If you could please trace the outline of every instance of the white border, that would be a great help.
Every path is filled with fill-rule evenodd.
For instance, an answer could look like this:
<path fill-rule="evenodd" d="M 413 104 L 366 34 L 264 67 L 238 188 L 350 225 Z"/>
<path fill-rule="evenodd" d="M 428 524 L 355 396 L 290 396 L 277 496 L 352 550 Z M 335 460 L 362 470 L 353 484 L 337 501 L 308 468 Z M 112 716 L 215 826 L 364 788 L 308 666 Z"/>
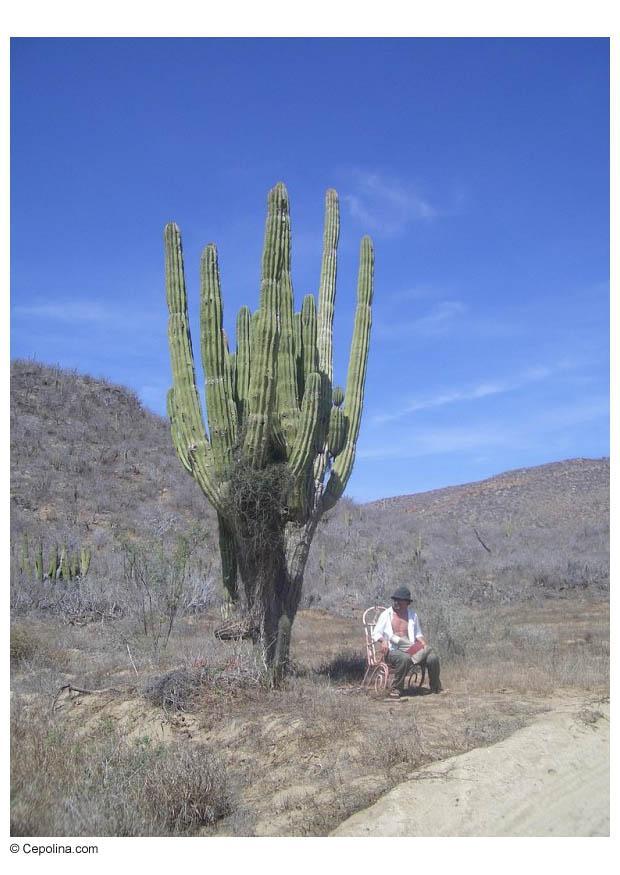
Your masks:
<path fill-rule="evenodd" d="M 453 36 L 612 37 L 612 99 L 618 95 L 618 4 L 600 0 L 524 0 L 517 2 L 410 0 L 404 13 L 403 3 L 390 0 L 356 3 L 319 0 L 300 6 L 290 1 L 205 3 L 196 11 L 197 3 L 186 0 L 147 3 L 112 0 L 104 4 L 15 0 L 3 12 L 1 73 L 6 104 L 2 117 L 4 157 L 2 179 L 6 289 L 8 285 L 8 50 L 9 36 L 49 37 L 58 36 L 161 36 L 304 37 Z M 205 839 L 92 839 L 100 848 L 97 858 L 59 856 L 42 858 L 9 855 L 7 835 L 5 855 L 15 871 L 34 868 L 66 872 L 76 864 L 85 871 L 109 870 L 110 864 L 146 866 L 154 859 L 164 865 L 197 865 L 207 870 L 240 871 L 250 866 L 252 873 L 278 872 L 295 868 L 304 872 L 325 865 L 326 871 L 407 868 L 408 857 L 421 873 L 467 872 L 536 873 L 547 871 L 577 872 L 610 871 L 611 847 L 617 840 L 617 806 L 612 792 L 612 839 Z M 614 465 L 618 431 L 616 330 L 612 347 L 612 532 L 616 529 L 617 484 Z M 618 251 L 617 193 L 618 111 L 612 117 L 612 253 Z M 617 259 L 612 255 L 612 326 L 618 325 Z M 3 302 L 0 341 L 8 351 L 8 292 Z M 7 378 L 2 383 L 3 410 L 8 418 L 8 362 L 6 357 Z M 3 473 L 8 506 L 8 438 Z M 617 550 L 612 547 L 612 594 L 616 578 Z M 8 522 L 3 528 L 4 556 L 8 555 Z M 616 726 L 615 698 L 612 694 L 612 727 Z M 6 621 L 4 654 L 8 652 L 8 625 Z M 615 778 L 616 758 L 612 745 L 612 774 Z M 2 759 L 8 778 L 8 755 Z"/>

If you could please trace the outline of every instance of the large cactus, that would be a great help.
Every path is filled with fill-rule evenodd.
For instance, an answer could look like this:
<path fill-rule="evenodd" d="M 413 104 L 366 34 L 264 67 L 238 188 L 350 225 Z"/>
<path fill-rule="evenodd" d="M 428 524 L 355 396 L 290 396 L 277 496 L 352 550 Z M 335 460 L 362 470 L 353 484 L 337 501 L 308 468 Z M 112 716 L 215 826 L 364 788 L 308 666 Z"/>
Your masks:
<path fill-rule="evenodd" d="M 336 255 L 339 233 L 339 211 L 336 191 L 326 193 L 323 255 L 317 308 L 313 295 L 306 295 L 300 312 L 295 312 L 291 276 L 291 239 L 288 194 L 280 182 L 269 192 L 262 264 L 259 307 L 253 314 L 244 306 L 237 315 L 235 352 L 230 354 L 222 323 L 222 302 L 216 245 L 206 245 L 201 258 L 201 344 L 209 434 L 205 430 L 197 386 L 190 332 L 180 230 L 174 222 L 165 227 L 166 290 L 169 313 L 168 335 L 173 379 L 167 406 L 173 441 L 181 463 L 196 480 L 217 511 L 224 585 L 229 603 L 238 599 L 237 574 L 241 575 L 249 610 L 259 624 L 265 657 L 275 679 L 281 676 L 288 658 L 290 632 L 300 599 L 305 563 L 318 520 L 342 495 L 352 470 L 360 424 L 370 336 L 374 257 L 371 238 L 363 237 L 361 244 L 356 312 L 345 393 L 333 386 L 332 328 L 336 287 Z"/>

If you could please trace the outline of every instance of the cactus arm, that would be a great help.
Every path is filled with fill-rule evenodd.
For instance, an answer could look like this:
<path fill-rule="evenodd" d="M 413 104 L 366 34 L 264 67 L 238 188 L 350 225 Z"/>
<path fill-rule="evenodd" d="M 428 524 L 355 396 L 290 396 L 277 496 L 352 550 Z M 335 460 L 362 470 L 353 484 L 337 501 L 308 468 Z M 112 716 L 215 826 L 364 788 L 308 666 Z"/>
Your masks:
<path fill-rule="evenodd" d="M 40 540 L 35 551 L 34 564 L 34 570 L 36 579 L 40 582 L 43 582 L 44 573 L 43 550 L 42 543 Z"/>
<path fill-rule="evenodd" d="M 338 196 L 334 189 L 326 191 L 321 275 L 319 291 L 318 332 L 317 341 L 319 360 L 319 368 L 325 379 L 323 404 L 320 411 L 321 423 L 321 431 L 327 438 L 330 426 L 331 403 L 331 388 L 333 380 L 333 322 L 336 291 L 337 251 L 340 229 Z M 329 462 L 330 448 L 326 442 L 314 462 L 314 476 L 317 492 L 321 491 L 322 485 Z"/>
<path fill-rule="evenodd" d="M 59 561 L 58 551 L 58 547 L 55 543 L 50 552 L 50 557 L 48 567 L 48 576 L 51 580 L 55 580 L 57 576 L 58 567 Z"/>
<path fill-rule="evenodd" d="M 237 423 L 237 427 L 238 429 L 238 424 L 236 402 L 236 393 L 235 389 L 236 385 L 236 354 L 229 352 L 227 356 L 226 371 L 226 378 L 227 394 L 229 401 L 232 400 L 235 405 L 234 415 L 234 419 Z"/>
<path fill-rule="evenodd" d="M 322 509 L 326 510 L 333 506 L 343 493 L 353 468 L 357 440 L 360 426 L 367 366 L 371 324 L 371 307 L 373 292 L 374 253 L 371 239 L 367 236 L 361 241 L 357 304 L 350 354 L 344 403 L 344 415 L 347 425 L 347 433 L 344 447 L 335 460 L 322 500 Z"/>
<path fill-rule="evenodd" d="M 232 414 L 234 422 L 238 425 L 237 421 L 236 404 L 236 354 L 230 352 L 228 338 L 225 331 L 221 330 L 224 343 L 226 356 L 225 371 L 225 383 L 227 398 L 235 403 L 234 413 Z"/>
<path fill-rule="evenodd" d="M 316 442 L 319 423 L 319 413 L 321 401 L 321 376 L 317 373 L 310 373 L 307 378 L 297 437 L 288 462 L 290 473 L 296 479 L 303 475 L 316 453 Z"/>
<path fill-rule="evenodd" d="M 315 444 L 314 481 L 318 479 L 317 473 L 327 465 L 327 454 L 324 445 L 329 418 L 329 412 L 331 404 L 331 384 L 326 374 L 320 369 L 317 345 L 317 317 L 314 297 L 311 293 L 304 297 L 301 316 L 302 350 L 302 364 L 304 383 L 306 383 L 311 373 L 320 373 L 321 383 L 319 398 L 320 402 L 317 427 L 315 434 Z M 308 390 L 304 387 L 304 393 Z"/>
<path fill-rule="evenodd" d="M 317 372 L 319 369 L 318 365 L 317 340 L 317 326 L 315 300 L 313 294 L 309 294 L 304 297 L 301 316 L 302 332 L 303 362 L 304 382 L 307 381 L 309 374 Z"/>
<path fill-rule="evenodd" d="M 297 382 L 298 390 L 298 398 L 302 400 L 304 391 L 303 358 L 302 312 L 295 312 L 293 322 L 293 331 Z"/>
<path fill-rule="evenodd" d="M 179 427 L 178 433 L 183 444 L 187 449 L 186 453 L 193 475 L 211 502 L 217 506 L 218 502 L 217 482 L 215 476 L 212 449 L 207 439 L 196 384 L 194 362 L 189 323 L 180 231 L 176 223 L 169 223 L 164 231 L 166 278 L 166 294 L 169 312 L 168 335 L 174 390 L 174 399 Z"/>
<path fill-rule="evenodd" d="M 279 337 L 279 322 L 278 303 L 282 264 L 284 218 L 288 213 L 288 197 L 284 185 L 279 183 L 269 192 L 262 264 L 262 273 L 259 310 L 254 314 L 252 328 L 252 366 L 250 380 L 249 413 L 244 446 L 249 463 L 256 468 L 262 468 L 268 455 L 271 434 L 271 422 L 273 413 Z"/>
<path fill-rule="evenodd" d="M 332 457 L 336 457 L 342 450 L 345 444 L 347 429 L 347 421 L 343 412 L 338 406 L 332 406 L 330 413 L 327 445 L 329 453 Z"/>
<path fill-rule="evenodd" d="M 171 433 L 172 439 L 177 455 L 185 469 L 190 473 L 192 472 L 192 467 L 187 456 L 185 445 L 181 435 L 174 397 L 174 390 L 172 387 L 167 394 L 167 412 L 171 427 Z"/>
<path fill-rule="evenodd" d="M 339 209 L 337 193 L 332 188 L 326 192 L 321 276 L 319 290 L 318 335 L 317 340 L 320 371 L 326 375 L 331 383 L 333 379 L 333 323 L 336 286 L 337 258 L 337 249 L 339 237 Z"/>
<path fill-rule="evenodd" d="M 232 388 L 228 358 L 228 349 L 223 330 L 223 318 L 217 250 L 212 243 L 204 248 L 201 261 L 201 348 L 205 382 L 205 393 L 211 445 L 215 472 L 218 478 L 224 478 L 229 469 L 232 456 L 232 450 L 236 437 L 236 410 L 231 393 Z"/>
<path fill-rule="evenodd" d="M 22 572 L 26 574 L 30 574 L 30 568 L 29 547 L 27 534 L 25 534 L 23 538 L 20 552 L 19 567 Z"/>
<path fill-rule="evenodd" d="M 279 288 L 280 333 L 278 349 L 278 359 L 276 401 L 280 442 L 284 445 L 285 453 L 289 455 L 295 440 L 299 421 L 300 411 L 295 354 L 294 323 L 294 300 L 291 276 L 291 241 L 290 216 L 288 211 L 283 214 L 282 270 Z"/>
<path fill-rule="evenodd" d="M 65 545 L 63 545 L 60 552 L 59 563 L 58 576 L 65 580 L 65 581 L 69 580 L 69 562 L 67 553 L 67 549 Z"/>
<path fill-rule="evenodd" d="M 91 552 L 89 548 L 82 547 L 80 551 L 80 573 L 81 577 L 85 577 L 89 571 L 91 559 Z"/>
<path fill-rule="evenodd" d="M 251 318 L 249 309 L 244 306 L 239 310 L 236 322 L 236 357 L 235 380 L 235 395 L 237 399 L 238 423 L 238 429 L 244 427 L 247 418 L 249 402 L 251 348 L 250 343 L 250 326 Z"/>

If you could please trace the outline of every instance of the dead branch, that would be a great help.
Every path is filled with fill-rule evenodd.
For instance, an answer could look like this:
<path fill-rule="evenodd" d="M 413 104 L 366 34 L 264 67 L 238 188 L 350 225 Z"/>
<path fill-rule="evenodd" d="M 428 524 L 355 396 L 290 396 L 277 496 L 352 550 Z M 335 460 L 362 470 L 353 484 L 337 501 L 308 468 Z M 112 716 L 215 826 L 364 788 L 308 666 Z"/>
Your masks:
<path fill-rule="evenodd" d="M 59 688 L 54 698 L 52 705 L 52 711 L 55 711 L 58 699 L 64 691 L 69 691 L 69 693 L 87 694 L 118 693 L 127 692 L 128 688 L 123 689 L 112 687 L 96 689 L 91 689 L 79 688 L 69 684 L 65 684 Z"/>
<path fill-rule="evenodd" d="M 484 543 L 478 532 L 475 527 L 472 527 L 477 539 L 484 549 L 490 554 L 492 553 L 491 549 Z"/>

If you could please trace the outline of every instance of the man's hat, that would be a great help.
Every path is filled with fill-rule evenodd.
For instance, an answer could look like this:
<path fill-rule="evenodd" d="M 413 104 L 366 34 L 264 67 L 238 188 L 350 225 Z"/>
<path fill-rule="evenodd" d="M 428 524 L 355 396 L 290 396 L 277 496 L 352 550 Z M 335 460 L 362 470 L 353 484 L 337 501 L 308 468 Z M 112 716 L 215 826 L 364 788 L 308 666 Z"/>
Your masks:
<path fill-rule="evenodd" d="M 412 601 L 411 594 L 409 589 L 405 587 L 398 587 L 394 593 L 391 597 L 392 599 L 403 600 L 410 602 Z"/>

